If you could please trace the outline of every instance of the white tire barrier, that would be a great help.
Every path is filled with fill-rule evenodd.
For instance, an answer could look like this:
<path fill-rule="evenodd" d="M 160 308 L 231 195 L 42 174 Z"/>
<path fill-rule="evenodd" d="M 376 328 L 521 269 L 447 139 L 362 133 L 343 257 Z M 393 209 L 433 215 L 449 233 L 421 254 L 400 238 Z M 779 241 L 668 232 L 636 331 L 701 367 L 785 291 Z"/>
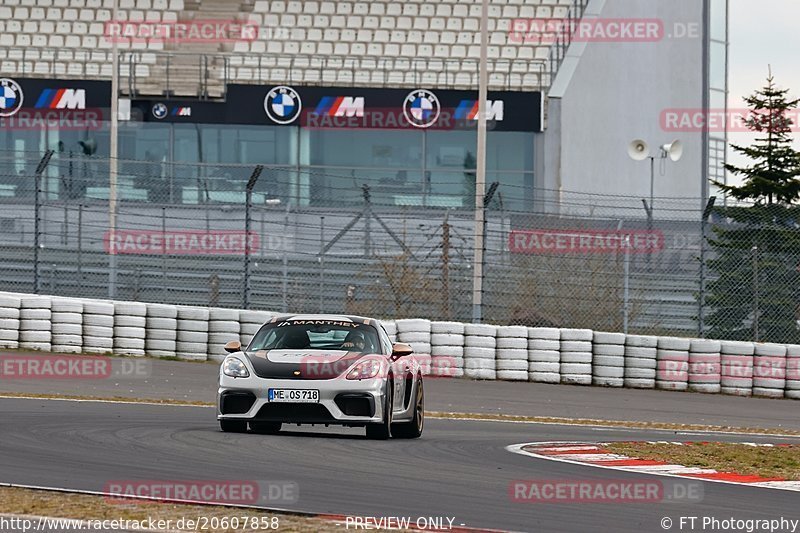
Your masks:
<path fill-rule="evenodd" d="M 442 377 L 460 377 L 464 375 L 463 369 L 464 365 L 463 359 L 464 351 L 464 323 L 441 321 L 433 321 L 431 325 L 431 334 L 430 338 L 431 346 L 431 374 Z"/>
<path fill-rule="evenodd" d="M 207 360 L 208 355 L 209 309 L 205 308 L 184 306 L 178 306 L 177 315 L 176 355 L 179 359 L 201 361 Z"/>
<path fill-rule="evenodd" d="M 496 337 L 497 327 L 492 325 L 484 324 L 465 324 L 464 351 L 464 376 L 476 379 L 497 379 L 496 368 L 496 347 L 497 341 Z"/>
<path fill-rule="evenodd" d="M 785 397 L 795 399 L 800 399 L 800 346 L 796 345 L 787 345 L 786 360 L 786 374 Z"/>
<path fill-rule="evenodd" d="M 83 342 L 83 305 L 81 301 L 64 298 L 53 298 L 51 305 L 52 343 L 51 350 L 58 353 L 81 353 Z"/>
<path fill-rule="evenodd" d="M 390 340 L 393 343 L 397 342 L 397 329 L 395 321 L 387 320 L 382 320 L 380 321 Z"/>
<path fill-rule="evenodd" d="M 627 335 L 625 342 L 625 373 L 624 386 L 632 388 L 654 388 L 656 383 L 656 378 L 657 372 L 656 367 L 658 338 L 653 336 L 639 335 Z"/>
<path fill-rule="evenodd" d="M 209 312 L 208 333 L 208 359 L 219 362 L 223 361 L 227 353 L 223 348 L 229 341 L 239 340 L 240 336 L 240 332 L 239 311 L 235 309 L 217 308 L 210 308 Z"/>
<path fill-rule="evenodd" d="M 177 346 L 177 306 L 161 304 L 154 304 L 148 303 L 146 314 L 145 348 L 146 354 L 156 357 L 175 357 Z"/>
<path fill-rule="evenodd" d="M 585 384 L 665 389 L 800 399 L 800 346 L 633 335 L 577 329 L 533 328 L 411 319 L 381 322 L 389 335 L 410 344 L 424 372 L 443 376 Z M 75 352 L 167 356 L 177 355 L 186 359 L 224 358 L 224 345 L 237 336 L 245 342 L 275 315 L 268 312 L 79 299 L 0 292 L 0 347 Z"/>
<path fill-rule="evenodd" d="M 20 299 L 19 348 L 33 350 L 48 351 L 52 350 L 51 319 L 51 298 L 43 296 L 25 296 Z"/>
<path fill-rule="evenodd" d="M 603 332 L 594 332 L 592 346 L 592 384 L 597 386 L 622 387 L 624 383 L 625 354 L 625 335 L 621 333 Z"/>
<path fill-rule="evenodd" d="M 568 384 L 591 385 L 592 381 L 592 349 L 593 331 L 588 329 L 560 329 L 560 366 L 561 382 Z"/>
<path fill-rule="evenodd" d="M 114 312 L 115 308 L 113 303 L 108 301 L 89 300 L 85 299 L 81 301 L 83 308 L 82 322 L 83 332 L 82 330 L 83 337 L 82 352 L 89 354 L 108 354 L 113 352 L 114 342 L 113 344 Z"/>
<path fill-rule="evenodd" d="M 777 398 L 783 398 L 786 384 L 786 365 L 787 359 L 786 355 L 787 349 L 785 345 L 769 343 L 755 343 L 754 348 L 753 371 L 753 388 L 752 392 L 754 396 Z"/>
<path fill-rule="evenodd" d="M 268 311 L 246 310 L 240 310 L 240 341 L 243 347 L 247 347 L 254 336 L 262 326 L 273 318 L 275 314 Z"/>
<path fill-rule="evenodd" d="M 692 339 L 690 345 L 688 378 L 689 390 L 697 392 L 714 393 L 721 393 L 721 341 L 704 339 Z"/>
<path fill-rule="evenodd" d="M 497 330 L 495 357 L 496 361 L 497 379 L 519 381 L 528 381 L 528 328 L 523 326 L 499 326 Z"/>
<path fill-rule="evenodd" d="M 721 388 L 721 393 L 742 396 L 752 396 L 753 378 L 753 364 L 754 344 L 749 342 L 729 341 L 721 341 L 720 372 L 721 378 L 720 382 Z"/>
<path fill-rule="evenodd" d="M 545 383 L 560 383 L 560 330 L 556 328 L 532 327 L 528 329 L 528 377 L 529 381 Z"/>
<path fill-rule="evenodd" d="M 397 342 L 409 344 L 414 352 L 415 357 L 419 360 L 422 367 L 422 372 L 426 375 L 430 373 L 431 333 L 431 321 L 423 319 L 402 319 L 394 321 L 397 327 Z"/>
<path fill-rule="evenodd" d="M 20 318 L 20 312 L 21 300 L 19 296 L 0 294 L 0 348 L 15 349 L 19 349 Z"/>
<path fill-rule="evenodd" d="M 656 359 L 657 363 L 656 370 L 656 387 L 663 390 L 688 391 L 688 376 L 690 339 L 673 337 L 659 337 L 657 341 Z"/>
<path fill-rule="evenodd" d="M 138 302 L 128 302 L 116 301 L 112 303 L 114 308 L 113 351 L 114 355 L 141 356 L 145 355 L 146 322 L 147 304 Z M 130 326 L 126 324 L 139 324 L 139 326 Z"/>
<path fill-rule="evenodd" d="M 431 324 L 431 334 L 452 334 L 459 335 L 463 337 L 465 329 L 465 323 L 446 321 L 433 321 Z"/>

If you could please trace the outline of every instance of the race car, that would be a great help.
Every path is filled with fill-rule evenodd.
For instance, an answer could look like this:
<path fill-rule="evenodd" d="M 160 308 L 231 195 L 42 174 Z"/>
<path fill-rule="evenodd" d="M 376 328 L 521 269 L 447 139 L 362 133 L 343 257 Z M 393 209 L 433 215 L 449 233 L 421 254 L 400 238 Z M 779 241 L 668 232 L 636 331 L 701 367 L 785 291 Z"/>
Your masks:
<path fill-rule="evenodd" d="M 363 317 L 331 315 L 291 315 L 276 317 L 263 325 L 244 349 L 238 341 L 229 342 L 224 349 L 229 353 L 220 365 L 217 416 L 222 432 L 252 432 L 272 434 L 279 432 L 283 424 L 317 424 L 365 427 L 368 439 L 420 438 L 424 424 L 424 388 L 421 368 L 408 344 L 393 343 L 378 320 Z"/>

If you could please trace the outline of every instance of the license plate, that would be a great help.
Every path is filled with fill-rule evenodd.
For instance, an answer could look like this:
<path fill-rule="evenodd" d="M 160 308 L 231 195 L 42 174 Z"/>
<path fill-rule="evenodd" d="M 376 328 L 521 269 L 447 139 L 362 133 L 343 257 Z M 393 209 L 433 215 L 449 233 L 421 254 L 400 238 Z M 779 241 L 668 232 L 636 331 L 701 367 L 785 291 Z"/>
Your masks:
<path fill-rule="evenodd" d="M 268 396 L 269 402 L 302 403 L 319 403 L 319 390 L 299 389 L 274 389 L 270 388 L 268 391 Z"/>

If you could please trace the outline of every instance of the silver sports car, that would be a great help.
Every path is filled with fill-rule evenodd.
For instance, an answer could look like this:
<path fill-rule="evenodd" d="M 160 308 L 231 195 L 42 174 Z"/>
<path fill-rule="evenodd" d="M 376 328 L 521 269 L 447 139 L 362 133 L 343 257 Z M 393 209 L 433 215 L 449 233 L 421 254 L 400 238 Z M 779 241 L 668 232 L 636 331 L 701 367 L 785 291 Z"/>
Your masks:
<path fill-rule="evenodd" d="M 222 431 L 235 432 L 253 431 L 263 433 L 277 433 L 284 423 L 338 425 L 366 428 L 367 437 L 376 439 L 399 438 L 417 438 L 422 434 L 424 421 L 424 394 L 422 373 L 409 345 L 392 342 L 378 320 L 353 316 L 325 315 L 294 315 L 276 317 L 261 327 L 245 349 L 235 340 L 224 347 L 230 353 L 220 365 L 217 415 Z"/>

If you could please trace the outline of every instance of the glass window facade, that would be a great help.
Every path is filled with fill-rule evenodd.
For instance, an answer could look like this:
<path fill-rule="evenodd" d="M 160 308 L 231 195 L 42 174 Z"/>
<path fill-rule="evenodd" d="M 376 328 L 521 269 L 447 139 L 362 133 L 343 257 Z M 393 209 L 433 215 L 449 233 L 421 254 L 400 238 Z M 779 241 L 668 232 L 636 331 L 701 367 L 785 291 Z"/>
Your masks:
<path fill-rule="evenodd" d="M 431 131 L 421 129 L 399 130 L 317 129 L 294 126 L 260 126 L 146 122 L 121 122 L 119 129 L 119 178 L 121 199 L 170 203 L 244 202 L 245 186 L 256 164 L 264 167 L 256 186 L 254 202 L 275 198 L 293 205 L 321 207 L 363 204 L 363 185 L 368 185 L 375 204 L 389 206 L 417 206 L 467 208 L 473 207 L 477 139 L 475 130 Z M 92 131 L 0 131 L 0 151 L 4 152 L 2 176 L 32 170 L 46 148 L 73 152 L 72 172 L 82 184 L 80 195 L 101 199 L 108 196 L 109 124 Z M 486 182 L 499 181 L 499 198 L 489 207 L 511 209 L 533 210 L 533 156 L 534 132 L 488 132 Z M 78 140 L 95 139 L 98 151 L 84 158 Z M 54 164 L 49 171 L 55 180 L 65 172 Z M 53 199 L 61 196 L 55 184 L 50 188 Z M 32 153 L 29 162 L 19 153 Z M 75 159 L 81 159 L 81 168 L 76 171 Z"/>

